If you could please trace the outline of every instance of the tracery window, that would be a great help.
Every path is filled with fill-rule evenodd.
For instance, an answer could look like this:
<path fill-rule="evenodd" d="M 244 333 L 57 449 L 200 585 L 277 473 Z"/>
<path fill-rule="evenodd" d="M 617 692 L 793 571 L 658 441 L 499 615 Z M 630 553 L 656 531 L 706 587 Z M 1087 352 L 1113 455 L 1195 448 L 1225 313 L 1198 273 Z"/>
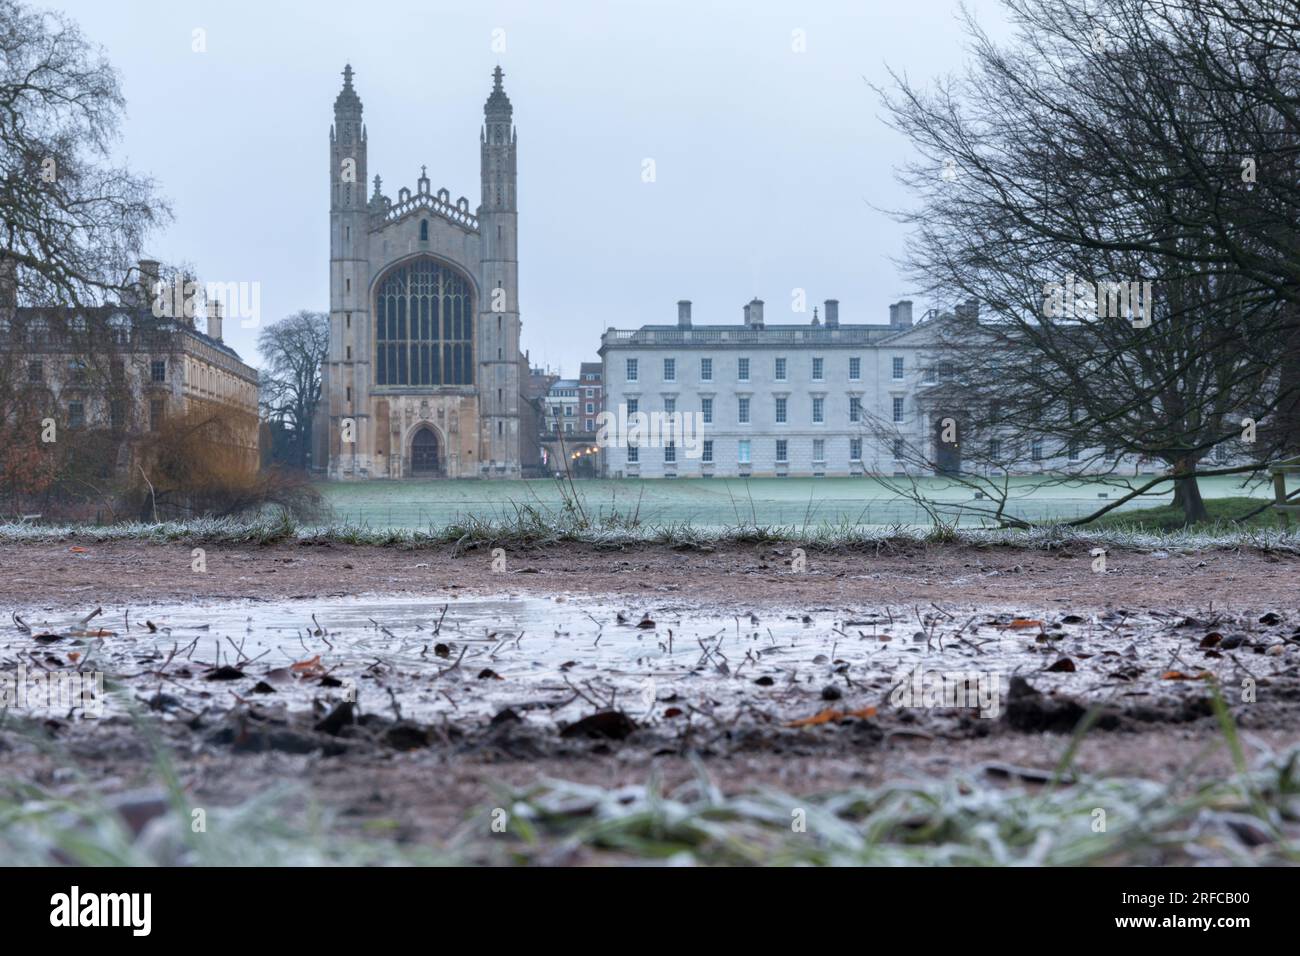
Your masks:
<path fill-rule="evenodd" d="M 380 282 L 376 295 L 376 337 L 375 370 L 377 385 L 473 385 L 473 294 L 469 281 L 457 272 L 430 259 L 419 259 L 389 271 Z"/>

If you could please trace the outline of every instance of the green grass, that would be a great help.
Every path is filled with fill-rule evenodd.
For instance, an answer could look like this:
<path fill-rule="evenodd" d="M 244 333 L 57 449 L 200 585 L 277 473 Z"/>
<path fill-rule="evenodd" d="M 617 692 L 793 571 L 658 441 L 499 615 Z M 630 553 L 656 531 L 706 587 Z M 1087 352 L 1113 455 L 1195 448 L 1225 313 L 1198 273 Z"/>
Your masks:
<path fill-rule="evenodd" d="M 0 544 L 75 542 L 84 545 L 121 541 L 194 546 L 268 546 L 285 543 L 321 543 L 418 549 L 452 546 L 458 551 L 478 547 L 527 547 L 572 542 L 612 548 L 652 543 L 684 548 L 763 544 L 789 544 L 822 549 L 878 552 L 897 546 L 959 544 L 983 547 L 997 546 L 1044 550 L 1075 546 L 1141 550 L 1172 549 L 1178 550 L 1251 549 L 1300 555 L 1300 526 L 1284 530 L 1268 522 L 1250 528 L 1226 524 L 1194 529 L 1146 530 L 1121 521 L 1110 527 L 1086 528 L 1046 525 L 1022 529 L 958 528 L 948 523 L 924 527 L 861 525 L 850 522 L 777 525 L 738 523 L 733 525 L 649 524 L 609 514 L 595 519 L 527 507 L 499 520 L 468 518 L 450 525 L 417 530 L 347 523 L 321 526 L 301 525 L 283 515 L 250 520 L 215 519 L 103 526 L 0 523 Z"/>
<path fill-rule="evenodd" d="M 342 834 L 337 816 L 305 796 L 295 782 L 275 783 L 236 806 L 214 806 L 185 792 L 168 749 L 161 743 L 150 720 L 133 711 L 134 726 L 153 757 L 146 790 L 164 800 L 167 807 L 136 836 L 92 782 L 87 779 L 58 742 L 48 738 L 37 723 L 26 719 L 0 720 L 11 744 L 19 741 L 56 759 L 71 778 L 54 789 L 8 774 L 0 783 L 0 859 L 8 866 L 323 866 L 348 865 L 444 865 L 456 861 L 449 849 L 405 846 L 386 839 L 372 839 Z"/>
<path fill-rule="evenodd" d="M 1248 528 L 1265 529 L 1279 527 L 1277 514 L 1271 508 L 1247 518 L 1249 513 L 1257 510 L 1263 502 L 1259 498 L 1239 497 L 1207 498 L 1205 502 L 1210 521 L 1197 523 L 1194 528 L 1206 530 L 1228 530 Z M 1160 506 L 1137 509 L 1108 514 L 1090 526 L 1097 529 L 1118 529 L 1145 532 L 1170 532 L 1182 529 L 1186 526 L 1182 509 L 1166 503 Z"/>
<path fill-rule="evenodd" d="M 653 774 L 645 784 L 612 788 L 549 779 L 521 789 L 502 789 L 498 798 L 477 810 L 445 841 L 419 845 L 401 840 L 395 821 L 382 819 L 344 828 L 336 815 L 318 806 L 295 783 L 277 784 L 235 806 L 206 807 L 206 828 L 195 833 L 193 809 L 199 802 L 183 791 L 169 758 L 155 740 L 154 784 L 170 796 L 171 808 L 135 838 L 87 780 L 57 792 L 11 778 L 0 786 L 0 858 L 13 865 L 155 866 L 263 866 L 533 864 L 554 856 L 556 849 L 584 849 L 591 861 L 671 861 L 701 865 L 1076 866 L 1081 865 L 1294 864 L 1300 861 L 1300 750 L 1266 756 L 1251 770 L 1234 735 L 1225 733 L 1192 761 L 1193 767 L 1216 747 L 1229 746 L 1239 771 L 1201 784 L 1075 774 L 1050 787 L 1002 787 L 977 774 L 798 795 L 765 789 L 723 795 L 698 760 L 696 778 L 667 792 Z M 507 814 L 504 833 L 492 826 L 503 808 Z M 1251 847 L 1237 837 L 1244 826 L 1255 838 Z"/>
<path fill-rule="evenodd" d="M 554 480 L 390 481 L 333 482 L 316 484 L 338 523 L 411 530 L 479 522 L 499 523 L 511 520 L 521 508 L 550 514 L 576 505 L 594 523 L 620 516 L 634 516 L 639 523 L 659 526 L 688 525 L 698 528 L 733 526 L 796 527 L 846 524 L 884 527 L 903 525 L 929 528 L 932 519 L 922 507 L 870 477 L 831 478 L 597 479 L 562 483 Z M 1090 481 L 1050 482 L 1035 476 L 1018 476 L 1011 479 L 1007 512 L 1029 521 L 1045 523 L 1083 517 L 1124 492 L 1117 484 Z M 989 509 L 989 499 L 975 499 L 971 487 L 949 479 L 930 476 L 916 479 L 918 490 L 944 508 L 946 517 L 964 529 L 988 524 L 975 509 Z M 1202 479 L 1202 494 L 1208 497 L 1271 493 L 1264 482 L 1256 482 L 1244 493 L 1241 480 L 1228 476 Z M 1163 502 L 1170 496 L 1167 484 L 1158 491 L 1123 507 L 1124 511 Z"/>
<path fill-rule="evenodd" d="M 942 781 L 898 784 L 797 796 L 772 790 L 723 796 L 705 775 L 669 794 L 655 783 L 615 789 L 552 780 L 512 794 L 512 830 L 521 842 L 520 860 L 529 859 L 528 848 L 564 843 L 607 855 L 642 860 L 674 860 L 705 865 L 978 865 L 1162 865 L 1210 861 L 1221 864 L 1295 863 L 1300 857 L 1300 781 L 1296 777 L 1297 753 L 1292 752 L 1247 775 L 1187 789 L 1136 778 L 1087 777 L 1047 790 L 1001 789 L 973 775 L 961 774 Z M 1231 828 L 1246 819 L 1270 840 L 1252 850 L 1236 840 Z"/>

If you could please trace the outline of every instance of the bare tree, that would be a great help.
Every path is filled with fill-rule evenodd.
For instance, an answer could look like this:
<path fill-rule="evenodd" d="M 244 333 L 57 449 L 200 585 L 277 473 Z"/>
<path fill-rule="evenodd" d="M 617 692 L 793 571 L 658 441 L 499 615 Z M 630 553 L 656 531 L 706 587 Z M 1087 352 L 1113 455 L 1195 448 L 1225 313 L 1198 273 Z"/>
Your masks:
<path fill-rule="evenodd" d="M 171 215 L 154 193 L 154 181 L 108 163 L 124 107 L 116 73 L 101 54 L 84 39 L 75 23 L 59 14 L 34 10 L 12 0 L 0 0 L 0 215 L 4 220 L 0 244 L 0 281 L 10 283 L 9 300 L 40 305 L 102 303 L 110 293 L 121 293 L 132 280 L 130 270 L 147 232 Z"/>
<path fill-rule="evenodd" d="M 139 297 L 130 271 L 147 231 L 170 217 L 166 205 L 154 195 L 153 181 L 110 163 L 110 149 L 116 138 L 124 104 L 116 73 L 73 23 L 61 15 L 34 10 L 12 0 L 0 0 L 0 446 L 0 497 L 41 502 L 73 495 L 103 501 L 108 476 L 120 459 L 126 403 L 124 365 L 132 358 L 117 347 L 117 334 L 104 307 L 126 296 Z M 101 408 L 106 427 L 94 427 L 89 414 L 76 442 L 51 442 L 42 423 L 55 417 L 50 379 L 70 387 L 82 409 Z"/>
<path fill-rule="evenodd" d="M 264 328 L 259 337 L 259 348 L 268 365 L 262 374 L 262 403 L 266 417 L 288 446 L 288 454 L 294 467 L 307 468 L 313 419 L 321 394 L 322 381 L 321 368 L 328 354 L 329 334 L 328 316 L 324 313 L 302 310 Z"/>
<path fill-rule="evenodd" d="M 905 262 L 913 275 L 934 295 L 979 301 L 935 325 L 936 364 L 956 369 L 922 399 L 961 423 L 963 451 L 977 441 L 997 442 L 1008 466 L 1037 437 L 1068 477 L 1115 472 L 1120 452 L 1164 462 L 1189 522 L 1206 517 L 1196 478 L 1206 453 L 1223 444 L 1235 455 L 1262 459 L 1294 438 L 1284 428 L 1256 446 L 1243 446 L 1243 418 L 1257 423 L 1294 403 L 1300 381 L 1286 381 L 1279 358 L 1296 339 L 1296 223 L 1280 213 L 1297 197 L 1294 186 L 1257 189 L 1241 161 L 1244 148 L 1276 169 L 1294 169 L 1299 144 L 1288 112 L 1297 102 L 1295 86 L 1266 101 L 1232 76 L 1225 59 L 1255 48 L 1210 0 L 1165 3 L 1142 0 L 1003 0 L 1019 30 L 1013 47 L 1001 50 L 968 19 L 974 62 L 967 76 L 925 93 L 896 75 L 896 90 L 881 93 L 895 125 L 911 139 L 922 158 L 900 174 L 922 199 L 920 208 L 900 216 L 916 228 Z M 1293 76 L 1294 50 L 1277 49 L 1257 58 L 1256 71 Z"/>

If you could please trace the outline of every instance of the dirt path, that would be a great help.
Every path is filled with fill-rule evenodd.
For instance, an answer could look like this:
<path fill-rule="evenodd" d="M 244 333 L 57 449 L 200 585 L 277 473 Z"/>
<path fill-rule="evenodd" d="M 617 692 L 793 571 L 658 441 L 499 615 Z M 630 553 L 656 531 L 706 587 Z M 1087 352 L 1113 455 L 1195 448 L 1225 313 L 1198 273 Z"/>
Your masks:
<path fill-rule="evenodd" d="M 339 597 L 365 593 L 422 594 L 458 589 L 470 592 L 641 596 L 660 592 L 733 607 L 772 603 L 879 604 L 980 603 L 1003 606 L 1030 600 L 1078 609 L 1127 607 L 1269 609 L 1300 607 L 1300 557 L 1254 551 L 1114 552 L 1107 556 L 1107 574 L 1093 573 L 1091 555 L 1080 546 L 1054 551 L 960 545 L 913 545 L 861 552 L 806 550 L 806 571 L 791 571 L 792 546 L 742 545 L 683 550 L 653 545 L 606 549 L 581 544 L 505 550 L 505 573 L 492 573 L 493 555 L 485 548 L 458 554 L 449 546 L 421 550 L 335 545 L 248 547 L 206 546 L 206 573 L 195 573 L 190 546 L 115 542 L 83 545 L 80 552 L 66 544 L 0 545 L 0 605 L 114 603 L 195 598 L 248 598 Z"/>
<path fill-rule="evenodd" d="M 237 671 L 229 683 L 211 682 L 226 638 L 213 628 L 181 664 L 136 623 L 96 663 L 120 678 L 155 724 L 191 800 L 213 806 L 241 804 L 276 782 L 293 781 L 301 798 L 335 814 L 339 832 L 417 843 L 444 842 L 502 791 L 549 776 L 609 787 L 661 778 L 667 786 L 692 778 L 702 764 L 725 793 L 768 787 L 795 793 L 969 774 L 1002 786 L 1034 785 L 1057 764 L 1086 705 L 1106 703 L 1098 729 L 1085 738 L 1073 765 L 1080 772 L 1188 782 L 1222 779 L 1231 766 L 1203 675 L 1235 693 L 1238 684 L 1259 682 L 1258 702 L 1228 701 L 1249 753 L 1276 753 L 1300 742 L 1300 559 L 1254 551 L 1112 552 L 1101 575 L 1087 552 L 917 545 L 860 553 L 807 550 L 805 570 L 792 568 L 793 545 L 721 546 L 717 550 L 567 546 L 507 550 L 499 573 L 490 551 L 410 550 L 332 545 L 206 548 L 200 573 L 188 545 L 93 544 L 0 546 L 0 666 L 69 667 L 82 654 L 65 638 L 41 642 L 10 619 L 108 608 L 100 622 L 142 621 L 152 605 L 245 599 L 305 609 L 364 594 L 390 594 L 396 602 L 460 594 L 465 603 L 514 593 L 571 611 L 610 645 L 631 643 L 632 621 L 609 631 L 617 609 L 662 609 L 660 629 L 644 635 L 662 651 L 665 625 L 702 613 L 739 619 L 721 656 L 722 640 L 657 660 L 661 681 L 632 726 L 612 724 L 609 733 L 572 733 L 580 717 L 600 712 L 606 689 L 614 710 L 629 710 L 643 670 L 610 677 L 606 665 L 529 678 L 544 656 L 525 643 L 517 655 L 495 634 L 418 635 L 372 622 L 395 656 L 340 662 L 336 672 L 365 684 L 364 705 L 352 710 L 316 669 L 267 688 L 284 659 L 250 659 L 260 625 L 248 617 L 249 653 L 238 633 L 226 653 Z M 0 748 L 13 778 L 71 792 L 80 787 L 134 805 L 141 786 L 157 798 L 152 749 L 129 718 L 111 715 L 97 721 L 56 716 L 41 722 L 0 726 Z M 994 720 L 963 707 L 889 706 L 891 661 L 909 650 L 936 667 L 989 667 L 998 640 L 1019 642 L 1007 672 L 1029 677 L 1008 689 Z M 458 659 L 459 645 L 469 646 L 472 665 L 438 683 Z M 1007 627 L 1020 610 L 1043 619 L 1024 632 Z M 891 606 L 915 613 L 920 623 L 894 627 Z M 844 715 L 797 726 L 826 708 Z M 307 634 L 302 656 L 324 649 Z M 958 626 L 970 610 L 981 618 L 967 630 Z"/>

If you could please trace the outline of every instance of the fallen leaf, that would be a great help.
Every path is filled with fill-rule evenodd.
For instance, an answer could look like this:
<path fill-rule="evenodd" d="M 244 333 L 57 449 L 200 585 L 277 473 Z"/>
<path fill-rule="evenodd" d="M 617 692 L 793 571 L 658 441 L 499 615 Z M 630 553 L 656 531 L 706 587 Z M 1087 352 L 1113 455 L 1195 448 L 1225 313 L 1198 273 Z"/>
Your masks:
<path fill-rule="evenodd" d="M 1007 628 L 1016 629 L 1042 628 L 1043 624 L 1042 620 L 1033 619 L 1015 618 L 1008 624 L 1003 626 Z"/>
<path fill-rule="evenodd" d="M 1073 661 L 1069 658 L 1063 657 L 1045 669 L 1050 672 L 1076 672 L 1076 667 Z"/>
<path fill-rule="evenodd" d="M 865 719 L 876 716 L 876 707 L 869 706 L 853 711 L 844 711 L 836 709 L 825 709 L 814 715 L 785 723 L 785 727 L 803 727 L 820 725 L 838 721 L 850 717 Z"/>
<path fill-rule="evenodd" d="M 293 663 L 290 668 L 293 673 L 300 677 L 305 677 L 318 676 L 326 671 L 321 663 L 319 654 L 310 659 Z"/>
<path fill-rule="evenodd" d="M 1161 680 L 1194 680 L 1213 679 L 1213 674 L 1207 670 L 1194 675 L 1188 674 L 1181 671 L 1172 670 L 1166 672 L 1161 675 Z"/>
<path fill-rule="evenodd" d="M 68 549 L 72 553 L 87 553 L 87 549 L 85 547 L 77 546 L 73 546 Z"/>

